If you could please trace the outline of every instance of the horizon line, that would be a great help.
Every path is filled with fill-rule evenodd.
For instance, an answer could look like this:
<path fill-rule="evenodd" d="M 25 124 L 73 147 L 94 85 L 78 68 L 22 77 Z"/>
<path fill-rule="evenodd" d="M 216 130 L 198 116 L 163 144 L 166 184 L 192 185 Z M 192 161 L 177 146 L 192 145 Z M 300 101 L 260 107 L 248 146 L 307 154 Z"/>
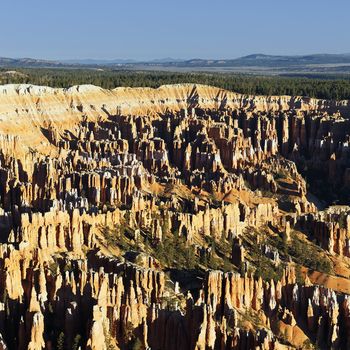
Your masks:
<path fill-rule="evenodd" d="M 202 56 L 192 56 L 188 58 L 180 57 L 162 56 L 151 58 L 135 58 L 131 57 L 123 58 L 119 57 L 111 58 L 95 58 L 90 56 L 78 58 L 79 57 L 67 58 L 50 58 L 27 56 L 21 56 L 1 55 L 0 59 L 9 59 L 20 60 L 27 59 L 49 61 L 54 62 L 83 61 L 103 61 L 110 62 L 118 60 L 123 61 L 131 61 L 140 63 L 144 62 L 148 62 L 164 60 L 188 61 L 191 60 L 232 60 L 257 55 L 265 56 L 284 57 L 299 57 L 321 55 L 350 55 L 350 51 L 348 52 L 339 52 L 337 53 L 323 52 L 299 54 L 273 54 L 260 52 L 245 54 L 238 56 L 226 57 L 214 58 Z"/>

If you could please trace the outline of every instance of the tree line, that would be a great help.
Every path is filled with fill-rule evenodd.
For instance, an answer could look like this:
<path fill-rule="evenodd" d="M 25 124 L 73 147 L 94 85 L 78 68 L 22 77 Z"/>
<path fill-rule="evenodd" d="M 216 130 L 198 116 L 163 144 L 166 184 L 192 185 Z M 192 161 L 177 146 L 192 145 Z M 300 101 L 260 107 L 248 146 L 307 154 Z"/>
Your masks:
<path fill-rule="evenodd" d="M 108 69 L 61 69 L 29 68 L 27 69 L 17 69 L 15 73 L 7 73 L 8 69 L 0 69 L 0 84 L 21 83 L 67 88 L 74 85 L 89 84 L 100 86 L 107 89 L 112 89 L 118 87 L 149 87 L 156 88 L 162 85 L 167 84 L 193 83 L 210 85 L 244 94 L 261 95 L 296 95 L 326 99 L 350 99 L 350 76 L 327 77 L 323 78 L 271 76 L 261 76 L 225 73 L 189 73 L 150 71 L 128 71 Z"/>

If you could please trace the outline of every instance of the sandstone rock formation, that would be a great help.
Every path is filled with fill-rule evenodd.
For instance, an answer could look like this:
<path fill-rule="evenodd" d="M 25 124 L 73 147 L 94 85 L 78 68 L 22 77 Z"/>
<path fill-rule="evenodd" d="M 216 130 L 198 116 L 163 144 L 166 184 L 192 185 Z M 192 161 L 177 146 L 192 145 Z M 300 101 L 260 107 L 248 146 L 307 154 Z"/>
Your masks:
<path fill-rule="evenodd" d="M 350 101 L 325 101 L 296 97 L 244 96 L 207 86 L 185 85 L 164 86 L 156 90 L 122 88 L 109 91 L 93 86 L 78 86 L 66 89 L 21 85 L 0 86 L 0 348 L 5 349 L 259 349 L 293 349 L 308 348 L 347 349 L 350 345 L 350 295 L 340 292 L 341 288 L 327 288 L 328 278 L 349 277 L 350 249 L 350 208 L 337 206 L 322 211 L 322 206 L 332 204 L 334 197 L 320 191 L 310 195 L 310 189 L 320 189 L 318 173 L 328 188 L 345 193 L 350 184 L 349 169 Z M 321 274 L 325 285 L 312 284 L 312 269 Z M 307 256 L 308 249 L 313 249 L 314 257 Z M 343 261 L 342 269 L 336 264 Z"/>

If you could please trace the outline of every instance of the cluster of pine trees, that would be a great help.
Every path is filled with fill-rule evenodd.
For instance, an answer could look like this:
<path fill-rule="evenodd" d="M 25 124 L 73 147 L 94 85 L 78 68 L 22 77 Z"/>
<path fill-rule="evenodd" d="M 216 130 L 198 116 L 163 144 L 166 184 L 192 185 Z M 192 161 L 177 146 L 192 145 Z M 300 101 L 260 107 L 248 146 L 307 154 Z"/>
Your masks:
<path fill-rule="evenodd" d="M 336 79 L 327 77 L 321 78 L 299 77 L 265 76 L 260 76 L 225 73 L 184 73 L 149 71 L 128 71 L 108 69 L 51 69 L 38 68 L 34 69 L 17 69 L 18 74 L 7 74 L 5 69 L 0 70 L 0 84 L 17 83 L 28 83 L 32 84 L 66 88 L 74 85 L 87 84 L 91 84 L 110 89 L 123 86 L 138 87 L 151 87 L 156 88 L 163 84 L 191 83 L 206 84 L 245 94 L 278 95 L 296 95 L 312 97 L 324 99 L 350 99 L 350 77 L 344 76 Z"/>

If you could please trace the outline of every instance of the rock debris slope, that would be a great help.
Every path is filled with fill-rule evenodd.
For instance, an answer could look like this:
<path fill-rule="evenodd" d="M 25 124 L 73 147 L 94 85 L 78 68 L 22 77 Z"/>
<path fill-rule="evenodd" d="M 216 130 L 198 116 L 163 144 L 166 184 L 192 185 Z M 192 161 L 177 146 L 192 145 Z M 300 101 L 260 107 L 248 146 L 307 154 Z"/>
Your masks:
<path fill-rule="evenodd" d="M 349 349 L 350 342 L 350 208 L 345 205 L 349 203 L 350 175 L 349 147 L 350 123 L 350 102 L 321 100 L 284 96 L 245 96 L 208 86 L 192 85 L 168 85 L 155 90 L 144 88 L 120 88 L 109 91 L 93 86 L 79 86 L 63 89 L 24 85 L 0 86 L 0 349 L 153 349 L 157 350 L 252 349 Z"/>

